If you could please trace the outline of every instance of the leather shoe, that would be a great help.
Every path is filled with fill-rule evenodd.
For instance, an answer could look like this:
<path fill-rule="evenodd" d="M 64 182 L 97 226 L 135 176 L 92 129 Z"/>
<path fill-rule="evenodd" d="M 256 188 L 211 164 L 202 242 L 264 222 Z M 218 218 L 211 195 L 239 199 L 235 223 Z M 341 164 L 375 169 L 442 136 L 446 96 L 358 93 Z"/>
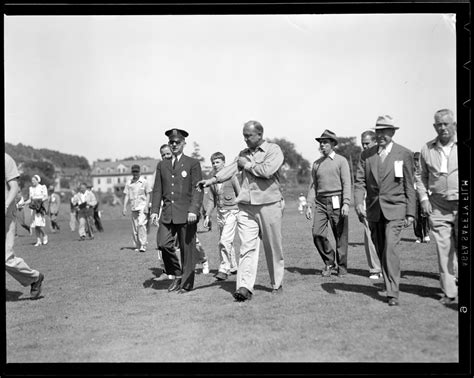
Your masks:
<path fill-rule="evenodd" d="M 44 275 L 41 273 L 40 273 L 38 278 L 37 281 L 31 284 L 31 291 L 30 289 L 31 299 L 33 299 L 34 300 L 39 298 L 40 295 L 42 290 L 42 283 L 44 279 Z"/>
<path fill-rule="evenodd" d="M 335 273 L 334 268 L 332 265 L 326 265 L 321 274 L 324 277 L 330 277 L 332 273 Z"/>
<path fill-rule="evenodd" d="M 222 272 L 218 272 L 215 276 L 216 280 L 223 281 L 227 279 L 228 277 L 228 275 L 227 274 Z"/>
<path fill-rule="evenodd" d="M 442 304 L 445 305 L 449 304 L 454 303 L 456 298 L 453 298 L 445 296 L 443 297 L 438 301 Z"/>
<path fill-rule="evenodd" d="M 388 305 L 391 306 L 398 306 L 399 304 L 398 299 L 393 297 L 390 297 L 388 300 Z"/>
<path fill-rule="evenodd" d="M 272 294 L 275 295 L 281 294 L 283 293 L 283 289 L 281 285 L 278 289 L 274 289 L 272 290 Z"/>
<path fill-rule="evenodd" d="M 168 292 L 171 292 L 180 289 L 181 282 L 181 278 L 175 278 L 171 284 L 168 289 Z"/>
<path fill-rule="evenodd" d="M 234 292 L 233 296 L 237 302 L 238 301 L 241 302 L 246 300 L 250 300 L 252 296 L 252 294 L 248 289 L 244 287 L 240 287 L 236 292 Z"/>

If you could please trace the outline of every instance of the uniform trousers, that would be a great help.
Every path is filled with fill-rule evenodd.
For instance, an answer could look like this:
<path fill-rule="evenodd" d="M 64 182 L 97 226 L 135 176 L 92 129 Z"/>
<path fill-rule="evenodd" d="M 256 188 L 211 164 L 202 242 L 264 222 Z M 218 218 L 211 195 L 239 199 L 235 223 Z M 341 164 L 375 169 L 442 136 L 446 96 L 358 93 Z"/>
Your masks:
<path fill-rule="evenodd" d="M 221 262 L 220 261 L 219 272 L 229 274 L 233 270 L 237 269 L 237 261 L 236 263 L 234 244 L 235 233 L 237 226 L 237 215 L 239 211 L 238 209 L 217 209 L 217 222 L 219 233 L 219 246 L 218 244 L 220 258 Z"/>
<path fill-rule="evenodd" d="M 37 281 L 40 273 L 36 270 L 30 268 L 22 258 L 15 256 L 13 249 L 14 245 L 16 223 L 15 218 L 11 213 L 5 217 L 5 265 L 6 271 L 24 287 L 28 286 Z"/>
<path fill-rule="evenodd" d="M 163 223 L 161 221 L 158 230 L 158 247 L 161 251 L 166 273 L 177 277 L 181 277 L 181 284 L 180 288 L 190 290 L 194 287 L 195 267 L 197 261 L 196 242 L 197 222 L 192 224 L 184 223 L 186 224 Z M 175 238 L 177 238 L 180 250 L 181 264 L 175 252 Z"/>
<path fill-rule="evenodd" d="M 380 261 L 374 244 L 372 240 L 369 224 L 366 218 L 364 218 L 363 227 L 364 225 L 364 243 L 365 251 L 369 267 L 369 272 L 372 274 L 377 273 L 381 273 Z"/>
<path fill-rule="evenodd" d="M 314 243 L 325 265 L 335 265 L 336 260 L 338 266 L 347 269 L 348 234 L 348 221 L 347 217 L 341 215 L 341 208 L 333 209 L 332 196 L 317 196 L 315 202 L 312 233 Z M 336 252 L 332 247 L 328 238 L 328 226 L 331 227 L 336 243 Z M 341 198 L 339 195 L 339 202 L 342 207 Z"/>
<path fill-rule="evenodd" d="M 387 220 L 381 211 L 379 222 L 369 222 L 372 238 L 381 263 L 383 276 L 387 294 L 387 297 L 399 298 L 400 264 L 400 258 L 399 253 L 396 247 L 400 240 L 402 231 L 404 227 L 405 219 Z"/>
<path fill-rule="evenodd" d="M 136 248 L 146 247 L 147 243 L 147 214 L 145 214 L 143 210 L 131 211 L 132 229 L 132 235 Z"/>
<path fill-rule="evenodd" d="M 82 208 L 84 209 L 79 209 L 78 213 L 79 223 L 79 229 L 78 227 L 79 236 L 84 236 L 85 237 L 87 233 L 91 238 L 93 235 L 93 229 L 92 224 L 93 220 L 91 221 L 93 215 L 93 211 L 92 208 Z"/>
<path fill-rule="evenodd" d="M 283 209 L 281 201 L 262 205 L 239 204 L 239 211 L 237 215 L 237 224 L 239 236 L 241 241 L 240 252 L 236 283 L 238 288 L 243 287 L 252 292 L 255 284 L 259 254 L 260 240 L 262 240 L 272 288 L 277 289 L 281 286 L 284 273 L 284 263 L 282 245 L 281 222 Z"/>
<path fill-rule="evenodd" d="M 432 212 L 429 217 L 430 221 L 431 230 L 435 239 L 440 273 L 440 285 L 442 290 L 445 295 L 451 298 L 455 298 L 458 294 L 458 288 L 456 284 L 457 268 L 458 264 L 457 257 L 457 253 L 458 213 L 458 201 L 448 201 L 439 196 L 434 195 L 429 198 L 432 208 Z"/>

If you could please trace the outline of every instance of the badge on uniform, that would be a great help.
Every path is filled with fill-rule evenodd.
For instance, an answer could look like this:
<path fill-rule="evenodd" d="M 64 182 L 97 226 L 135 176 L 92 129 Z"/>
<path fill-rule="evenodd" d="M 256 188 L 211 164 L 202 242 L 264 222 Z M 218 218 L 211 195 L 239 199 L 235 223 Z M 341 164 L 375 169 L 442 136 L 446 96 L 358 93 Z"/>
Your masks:
<path fill-rule="evenodd" d="M 186 171 L 182 171 L 181 174 L 183 178 L 187 177 L 187 172 Z"/>

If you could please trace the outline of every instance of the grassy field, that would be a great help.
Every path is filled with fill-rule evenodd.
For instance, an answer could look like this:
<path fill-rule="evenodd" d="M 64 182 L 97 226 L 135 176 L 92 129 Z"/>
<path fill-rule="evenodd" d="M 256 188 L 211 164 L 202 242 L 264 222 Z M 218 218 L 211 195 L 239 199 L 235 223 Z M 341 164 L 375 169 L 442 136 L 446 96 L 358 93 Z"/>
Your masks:
<path fill-rule="evenodd" d="M 170 281 L 163 279 L 155 245 L 156 228 L 149 234 L 150 246 L 146 253 L 133 252 L 129 218 L 119 217 L 119 208 L 103 208 L 105 233 L 96 234 L 95 240 L 79 242 L 77 233 L 69 230 L 67 208 L 60 218 L 61 232 L 49 236 L 50 244 L 38 248 L 34 247 L 35 238 L 21 229 L 15 243 L 16 254 L 45 274 L 42 297 L 37 301 L 29 301 L 29 288 L 23 288 L 7 274 L 6 279 L 6 332 L 7 362 L 259 362 L 458 362 L 459 345 L 457 304 L 446 307 L 437 302 L 440 296 L 436 255 L 433 244 L 416 244 L 412 228 L 404 230 L 400 246 L 402 267 L 400 307 L 389 307 L 385 301 L 382 281 L 369 280 L 363 244 L 363 229 L 351 208 L 348 262 L 349 274 L 344 277 L 321 278 L 322 262 L 312 242 L 310 221 L 296 211 L 296 202 L 288 201 L 283 220 L 283 237 L 285 261 L 284 293 L 278 297 L 272 294 L 262 249 L 253 300 L 242 303 L 234 302 L 235 275 L 225 282 L 216 282 L 213 276 L 218 265 L 216 231 L 200 233 L 199 237 L 208 254 L 212 274 L 196 276 L 195 291 L 182 295 L 167 292 Z"/>

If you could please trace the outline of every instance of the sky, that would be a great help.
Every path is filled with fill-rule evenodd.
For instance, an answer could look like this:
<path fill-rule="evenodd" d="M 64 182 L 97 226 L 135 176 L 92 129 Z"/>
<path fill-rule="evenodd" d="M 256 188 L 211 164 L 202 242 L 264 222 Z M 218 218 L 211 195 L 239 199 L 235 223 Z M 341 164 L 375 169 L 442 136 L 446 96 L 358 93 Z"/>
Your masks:
<path fill-rule="evenodd" d="M 258 120 L 263 125 L 265 138 L 285 138 L 294 144 L 296 151 L 311 162 L 319 156 L 317 138 L 327 129 L 343 137 L 356 137 L 359 145 L 361 132 L 374 127 L 378 116 L 387 114 L 393 117 L 398 128 L 393 140 L 414 151 L 419 151 L 423 143 L 435 137 L 433 115 L 437 109 L 450 108 L 456 113 L 456 45 L 454 16 L 449 14 L 309 14 L 299 15 L 41 16 L 4 16 L 5 124 L 5 142 L 18 143 L 86 157 L 91 164 L 98 159 L 119 159 L 135 155 L 159 158 L 159 146 L 168 141 L 164 131 L 178 127 L 189 132 L 184 154 L 191 155 L 197 142 L 208 165 L 211 153 L 221 151 L 231 162 L 245 145 L 242 135 L 243 124 L 249 120 Z"/>

